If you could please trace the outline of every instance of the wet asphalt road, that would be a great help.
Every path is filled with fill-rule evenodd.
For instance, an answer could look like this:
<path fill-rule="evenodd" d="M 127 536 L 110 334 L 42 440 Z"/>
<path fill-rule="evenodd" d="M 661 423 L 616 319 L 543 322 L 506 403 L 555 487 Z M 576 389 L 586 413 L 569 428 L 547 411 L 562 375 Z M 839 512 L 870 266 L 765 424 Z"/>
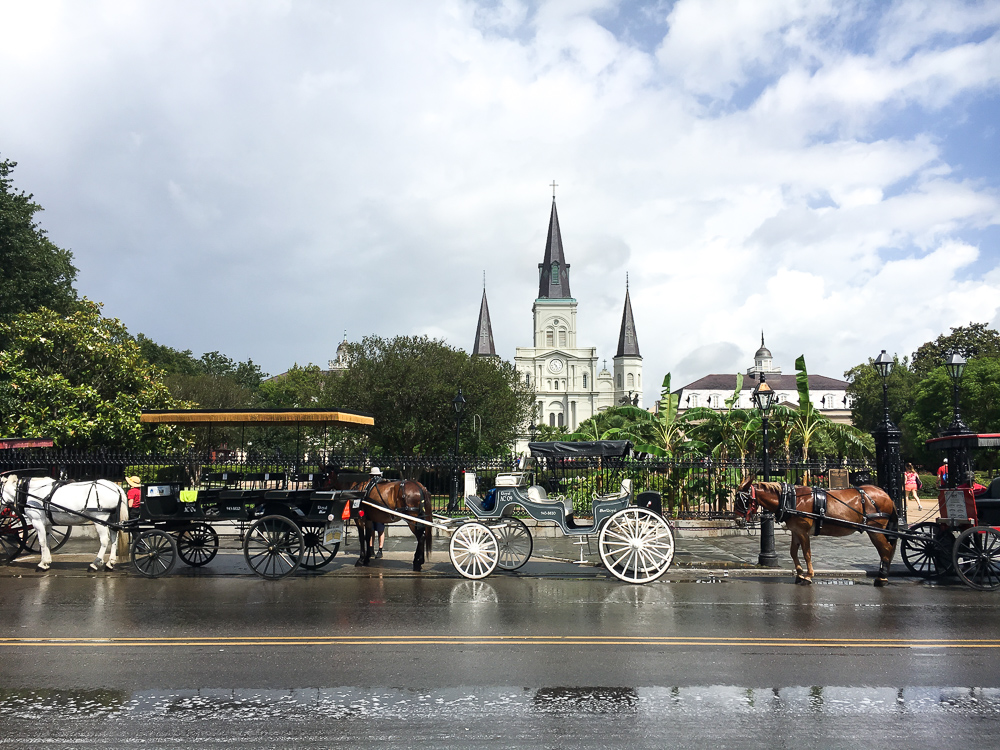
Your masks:
<path fill-rule="evenodd" d="M 0 747 L 328 747 L 348 742 L 393 747 L 854 747 L 891 742 L 902 747 L 1000 746 L 1000 597 L 952 585 L 926 585 L 904 578 L 877 590 L 861 578 L 798 588 L 785 579 L 680 578 L 634 587 L 563 563 L 539 564 L 526 575 L 497 574 L 477 583 L 439 572 L 415 577 L 401 565 L 268 582 L 246 575 L 214 575 L 203 571 L 151 580 L 120 574 L 85 575 L 76 566 L 46 576 L 0 577 Z"/>

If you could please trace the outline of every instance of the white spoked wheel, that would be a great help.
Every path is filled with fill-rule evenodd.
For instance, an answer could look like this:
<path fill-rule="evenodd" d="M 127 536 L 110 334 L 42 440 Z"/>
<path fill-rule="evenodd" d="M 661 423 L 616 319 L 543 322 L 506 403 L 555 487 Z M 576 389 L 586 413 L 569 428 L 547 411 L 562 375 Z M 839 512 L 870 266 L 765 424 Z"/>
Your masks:
<path fill-rule="evenodd" d="M 493 532 L 484 524 L 476 522 L 469 522 L 458 527 L 452 535 L 449 548 L 451 561 L 461 575 L 470 579 L 480 579 L 490 575 L 496 569 L 499 558 L 499 545 Z"/>
<path fill-rule="evenodd" d="M 608 571 L 621 580 L 630 583 L 639 584 L 654 581 L 665 573 L 672 563 L 675 549 L 673 534 L 667 522 L 660 516 L 649 509 L 633 506 L 613 514 L 604 525 L 599 535 L 599 550 L 601 558 Z"/>
<path fill-rule="evenodd" d="M 523 566 L 530 558 L 533 548 L 532 536 L 528 528 L 519 518 L 505 518 L 490 526 L 497 539 L 499 547 L 498 567 L 502 570 L 511 571 L 516 570 Z"/>

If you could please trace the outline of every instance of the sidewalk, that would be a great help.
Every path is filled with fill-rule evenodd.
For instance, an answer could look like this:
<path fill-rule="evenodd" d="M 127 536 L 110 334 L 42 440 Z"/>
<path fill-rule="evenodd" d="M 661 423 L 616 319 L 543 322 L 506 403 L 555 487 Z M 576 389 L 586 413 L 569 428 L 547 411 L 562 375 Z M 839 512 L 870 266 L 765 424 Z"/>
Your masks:
<path fill-rule="evenodd" d="M 720 536 L 715 528 L 700 535 L 687 527 L 675 536 L 675 558 L 666 578 L 685 579 L 696 576 L 754 577 L 793 576 L 793 567 L 789 552 L 791 537 L 779 524 L 774 531 L 778 568 L 759 568 L 760 538 L 756 529 L 747 532 L 728 529 Z M 403 524 L 392 524 L 387 535 L 384 559 L 373 561 L 371 567 L 354 569 L 358 551 L 357 537 L 352 530 L 334 561 L 315 575 L 457 575 L 448 557 L 448 535 L 435 534 L 433 556 L 422 573 L 413 573 L 410 564 L 414 550 L 414 537 Z M 607 575 L 600 566 L 596 537 L 566 537 L 545 527 L 533 529 L 533 552 L 530 562 L 517 572 L 523 576 L 587 577 Z M 818 578 L 863 579 L 874 576 L 879 566 L 878 554 L 867 536 L 859 533 L 844 537 L 813 537 L 811 541 L 813 564 Z M 172 574 L 193 576 L 252 575 L 244 560 L 237 537 L 223 534 L 218 557 L 203 568 L 189 568 L 179 561 Z M 54 555 L 51 575 L 96 575 L 86 570 L 98 547 L 97 539 L 71 537 L 70 541 Z M 14 563 L 0 567 L 0 576 L 45 575 L 34 572 L 39 555 L 19 557 Z M 907 512 L 910 525 L 937 517 L 937 507 L 924 503 L 924 511 L 919 511 L 914 502 Z M 908 575 L 897 550 L 890 573 L 893 577 Z M 135 574 L 127 555 L 120 559 L 116 570 L 130 576 Z"/>

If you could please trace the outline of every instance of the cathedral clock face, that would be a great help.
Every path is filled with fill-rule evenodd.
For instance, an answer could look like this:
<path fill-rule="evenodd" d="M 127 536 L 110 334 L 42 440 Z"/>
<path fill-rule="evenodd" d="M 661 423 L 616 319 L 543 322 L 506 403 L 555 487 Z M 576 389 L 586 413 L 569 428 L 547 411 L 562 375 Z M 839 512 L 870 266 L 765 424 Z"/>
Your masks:
<path fill-rule="evenodd" d="M 551 372 L 556 374 L 560 373 L 563 369 L 564 365 L 562 360 L 558 359 L 553 359 L 548 362 L 548 367 Z"/>

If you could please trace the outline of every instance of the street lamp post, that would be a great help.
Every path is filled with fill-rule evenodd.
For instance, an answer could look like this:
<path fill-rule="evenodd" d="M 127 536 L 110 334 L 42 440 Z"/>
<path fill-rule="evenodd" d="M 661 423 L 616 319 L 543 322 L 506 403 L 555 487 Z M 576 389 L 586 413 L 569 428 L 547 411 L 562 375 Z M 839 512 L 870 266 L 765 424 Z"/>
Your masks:
<path fill-rule="evenodd" d="M 944 435 L 956 435 L 967 434 L 971 432 L 970 428 L 964 423 L 960 411 L 960 385 L 967 362 L 961 354 L 952 351 L 945 360 L 945 367 L 953 383 L 954 412 L 952 422 L 945 431 Z M 948 449 L 949 464 L 948 477 L 948 487 L 953 488 L 966 480 L 966 475 L 971 469 L 967 448 L 959 446 Z"/>
<path fill-rule="evenodd" d="M 767 434 L 768 416 L 769 411 L 776 399 L 776 395 L 772 388 L 766 382 L 765 374 L 760 372 L 760 379 L 752 394 L 752 401 L 761 414 L 763 454 L 763 481 L 770 481 L 770 463 Z M 761 517 L 760 549 L 758 564 L 764 567 L 775 567 L 779 566 L 774 544 L 774 515 L 770 511 L 762 510 Z"/>
<path fill-rule="evenodd" d="M 459 443 L 462 415 L 466 402 L 460 387 L 457 394 L 452 401 L 456 422 L 455 445 L 454 451 L 455 463 L 453 469 L 452 488 L 448 508 L 448 513 L 455 513 L 458 509 L 459 486 L 458 465 L 458 458 L 460 447 Z"/>
<path fill-rule="evenodd" d="M 906 502 L 902 491 L 902 464 L 900 450 L 901 432 L 890 418 L 888 406 L 888 390 L 887 381 L 894 365 L 894 360 L 887 355 L 886 350 L 882 350 L 879 356 L 871 364 L 882 380 L 883 402 L 883 419 L 876 428 L 873 435 L 876 445 L 876 471 L 880 486 L 892 499 L 904 528 L 907 524 Z"/>

